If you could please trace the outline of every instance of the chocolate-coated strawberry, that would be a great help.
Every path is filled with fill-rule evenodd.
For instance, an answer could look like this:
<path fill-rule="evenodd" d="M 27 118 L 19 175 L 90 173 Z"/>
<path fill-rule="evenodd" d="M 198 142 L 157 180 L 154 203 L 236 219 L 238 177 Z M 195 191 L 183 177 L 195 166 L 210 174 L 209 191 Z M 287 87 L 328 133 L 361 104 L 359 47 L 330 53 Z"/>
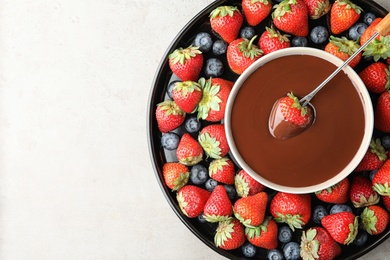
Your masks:
<path fill-rule="evenodd" d="M 376 204 L 379 202 L 380 198 L 379 194 L 375 191 L 373 189 L 371 181 L 367 178 L 363 176 L 355 176 L 352 180 L 349 197 L 350 197 L 350 200 L 356 208 L 364 207 Z"/>
<path fill-rule="evenodd" d="M 345 37 L 340 37 L 330 36 L 329 42 L 325 47 L 325 51 L 330 53 L 344 61 L 346 61 L 351 55 L 355 53 L 357 49 L 359 49 L 360 45 L 356 42 L 352 40 L 350 40 Z M 360 62 L 362 55 L 360 52 L 358 55 L 349 62 L 349 66 L 353 68 Z"/>
<path fill-rule="evenodd" d="M 287 48 L 291 46 L 290 41 L 288 38 L 288 35 L 283 35 L 277 30 L 272 26 L 273 27 L 266 27 L 266 29 L 262 34 L 259 40 L 259 45 L 261 50 L 263 51 L 264 55 L 280 49 Z"/>
<path fill-rule="evenodd" d="M 225 129 L 223 124 L 212 124 L 203 128 L 199 134 L 198 139 L 200 144 L 203 148 L 207 156 L 213 158 L 218 159 L 223 157 L 227 155 L 230 150 L 226 135 Z"/>
<path fill-rule="evenodd" d="M 356 172 L 367 171 L 376 170 L 380 168 L 386 160 L 387 158 L 387 152 L 381 144 L 381 142 L 380 138 L 376 138 L 378 139 L 372 139 L 368 148 L 363 158 L 354 171 Z"/>
<path fill-rule="evenodd" d="M 204 207 L 204 215 L 205 219 L 209 222 L 215 222 L 224 221 L 231 217 L 233 213 L 233 209 L 232 204 L 225 189 L 223 185 L 217 185 L 212 192 Z"/>
<path fill-rule="evenodd" d="M 328 232 L 324 228 L 320 227 L 312 227 L 302 233 L 301 239 L 300 254 L 302 259 L 306 260 L 310 259 L 323 260 L 329 260 L 334 258 L 341 254 L 341 249 L 340 245 L 335 242 Z"/>
<path fill-rule="evenodd" d="M 190 166 L 194 165 L 198 163 L 202 160 L 204 152 L 201 146 L 190 134 L 186 133 L 181 137 L 181 138 L 178 146 L 176 152 L 176 156 L 180 163 L 184 164 L 185 165 Z"/>
<path fill-rule="evenodd" d="M 260 192 L 265 190 L 266 187 L 262 184 L 257 181 L 248 174 L 245 170 L 242 169 L 236 174 L 235 179 L 235 186 L 237 194 L 240 197 L 245 197 L 254 195 Z"/>
<path fill-rule="evenodd" d="M 169 100 L 168 100 L 158 104 L 156 110 L 156 118 L 159 130 L 163 133 L 166 133 L 175 129 L 181 125 L 184 122 L 186 114 L 176 103 L 176 102 Z"/>
<path fill-rule="evenodd" d="M 384 163 L 375 174 L 372 180 L 373 189 L 379 194 L 383 196 L 390 196 L 390 159 L 387 159 Z"/>
<path fill-rule="evenodd" d="M 235 171 L 234 167 L 234 163 L 230 159 L 226 157 L 221 157 L 223 158 L 215 159 L 209 163 L 209 173 L 210 177 L 219 182 L 224 184 L 228 184 L 230 185 L 234 184 Z"/>
<path fill-rule="evenodd" d="M 176 103 L 184 112 L 189 113 L 193 113 L 202 97 L 202 90 L 199 84 L 199 83 L 192 81 L 184 81 L 180 82 L 176 82 L 172 90 L 172 95 L 173 99 Z"/>
<path fill-rule="evenodd" d="M 381 62 L 374 62 L 369 65 L 360 72 L 359 75 L 362 80 L 369 91 L 378 94 L 380 94 L 390 89 L 390 69 L 389 65 L 387 65 Z"/>
<path fill-rule="evenodd" d="M 262 224 L 260 226 L 256 227 L 251 227 L 253 228 L 247 227 L 245 229 L 245 233 L 247 238 L 250 243 L 258 247 L 263 248 L 270 250 L 275 249 L 278 245 L 278 238 L 277 240 L 278 232 L 278 227 L 275 221 L 270 217 L 266 217 Z"/>
<path fill-rule="evenodd" d="M 329 0 L 304 0 L 305 3 L 308 9 L 309 15 L 310 18 L 314 20 L 318 19 L 323 16 L 327 14 L 330 11 L 331 5 Z"/>
<path fill-rule="evenodd" d="M 390 92 L 388 91 L 384 91 L 379 97 L 376 106 L 374 116 L 374 124 L 375 128 L 383 132 L 385 132 L 390 133 Z"/>
<path fill-rule="evenodd" d="M 352 243 L 355 239 L 358 232 L 358 218 L 351 212 L 339 212 L 322 217 L 321 223 L 323 226 L 329 233 L 335 241 L 341 244 L 348 245 Z"/>
<path fill-rule="evenodd" d="M 258 25 L 261 22 L 269 15 L 272 9 L 272 4 L 271 0 L 243 0 L 242 3 L 242 7 L 246 20 L 247 21 L 249 25 L 254 26 Z"/>
<path fill-rule="evenodd" d="M 330 29 L 333 34 L 339 34 L 347 30 L 358 21 L 360 17 L 360 13 L 362 12 L 362 8 L 353 3 L 351 0 L 336 0 L 332 7 L 330 11 Z"/>
<path fill-rule="evenodd" d="M 383 208 L 377 205 L 373 205 L 365 208 L 361 215 L 360 214 L 361 224 L 362 228 L 366 231 L 371 235 L 377 235 L 382 233 L 386 228 L 389 222 L 390 216 L 386 209 Z"/>
<path fill-rule="evenodd" d="M 168 162 L 163 165 L 163 166 L 162 170 L 165 184 L 173 191 L 177 191 L 178 190 L 187 184 L 189 179 L 189 171 L 188 167 L 180 163 L 174 162 Z"/>
<path fill-rule="evenodd" d="M 243 23 L 243 17 L 241 13 L 237 7 L 233 6 L 220 6 L 213 10 L 210 15 L 210 24 L 212 29 L 225 41 L 229 43 L 235 40 L 238 36 L 241 26 Z"/>
<path fill-rule="evenodd" d="M 190 46 L 186 48 L 179 48 L 177 49 L 169 55 L 169 65 L 173 73 L 177 75 L 183 82 L 188 80 L 193 81 L 197 81 L 201 70 L 202 70 L 203 62 L 204 60 L 202 52 L 199 49 L 199 47 Z"/>
<path fill-rule="evenodd" d="M 219 222 L 216 231 L 214 238 L 214 244 L 218 247 L 227 250 L 232 250 L 240 247 L 244 244 L 245 240 L 245 233 L 243 225 L 235 218 L 229 218 L 229 219 Z"/>
<path fill-rule="evenodd" d="M 349 196 L 349 191 L 350 183 L 348 179 L 349 178 L 345 178 L 333 186 L 332 186 L 322 190 L 315 193 L 315 196 L 322 201 L 329 203 L 340 204 L 346 203 L 348 200 Z"/>
<path fill-rule="evenodd" d="M 272 14 L 273 22 L 274 24 L 279 30 L 298 36 L 306 37 L 309 32 L 308 19 L 309 21 L 308 11 L 307 7 L 303 0 L 283 0 L 282 2 L 274 6 L 274 10 Z"/>
<path fill-rule="evenodd" d="M 197 186 L 191 185 L 186 185 L 179 190 L 176 197 L 180 208 L 183 214 L 190 218 L 194 218 L 200 215 L 203 211 L 205 204 L 210 196 L 210 192 Z"/>
<path fill-rule="evenodd" d="M 265 214 L 267 205 L 268 197 L 267 193 L 261 192 L 254 195 L 238 199 L 234 204 L 233 210 L 236 217 L 244 226 L 249 227 L 256 227 L 261 225 L 264 219 Z"/>

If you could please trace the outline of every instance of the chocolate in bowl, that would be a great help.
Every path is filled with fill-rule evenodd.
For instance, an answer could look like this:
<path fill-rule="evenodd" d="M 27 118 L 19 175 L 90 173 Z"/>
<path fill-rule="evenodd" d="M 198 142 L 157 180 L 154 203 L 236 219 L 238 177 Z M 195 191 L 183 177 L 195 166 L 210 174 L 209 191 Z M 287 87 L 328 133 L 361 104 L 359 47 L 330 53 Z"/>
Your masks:
<path fill-rule="evenodd" d="M 348 67 L 342 71 L 321 90 L 312 101 L 312 105 L 316 108 L 317 114 L 314 124 L 297 136 L 284 141 L 278 140 L 271 135 L 268 128 L 268 120 L 273 105 L 276 100 L 291 91 L 298 97 L 302 97 L 316 87 L 342 63 L 338 58 L 321 50 L 310 48 L 289 48 L 268 54 L 257 61 L 238 78 L 229 97 L 225 115 L 225 128 L 232 155 L 240 166 L 258 181 L 275 190 L 293 193 L 308 193 L 317 191 L 331 186 L 348 176 L 362 159 L 369 145 L 373 130 L 373 110 L 370 96 L 364 84 L 354 70 Z"/>

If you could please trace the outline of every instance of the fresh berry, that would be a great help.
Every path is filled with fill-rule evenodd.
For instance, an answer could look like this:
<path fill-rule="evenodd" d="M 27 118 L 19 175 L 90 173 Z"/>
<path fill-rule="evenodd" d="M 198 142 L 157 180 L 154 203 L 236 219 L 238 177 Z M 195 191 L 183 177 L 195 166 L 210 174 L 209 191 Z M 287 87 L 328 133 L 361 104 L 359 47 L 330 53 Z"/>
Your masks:
<path fill-rule="evenodd" d="M 351 207 L 349 205 L 345 204 L 335 204 L 330 208 L 329 213 L 330 214 L 334 214 L 342 212 L 350 212 L 352 213 L 353 211 Z"/>
<path fill-rule="evenodd" d="M 220 78 L 211 78 L 207 80 L 202 77 L 199 82 L 203 90 L 203 94 L 202 99 L 199 103 L 198 108 L 198 119 L 206 120 L 212 122 L 217 122 L 223 120 L 224 116 L 226 105 L 229 95 L 234 83 L 230 81 Z"/>
<path fill-rule="evenodd" d="M 248 242 L 247 242 L 241 247 L 243 255 L 248 258 L 251 258 L 255 256 L 257 252 L 257 248 L 252 244 Z"/>
<path fill-rule="evenodd" d="M 243 17 L 241 13 L 237 7 L 231 6 L 220 6 L 213 10 L 210 15 L 210 24 L 212 29 L 225 41 L 229 43 L 235 40 L 238 36 L 241 26 L 243 22 Z"/>
<path fill-rule="evenodd" d="M 178 80 L 174 80 L 170 82 L 168 83 L 170 84 L 168 84 L 166 92 L 168 97 L 169 97 L 169 99 L 173 100 L 172 92 L 173 88 L 174 87 L 176 83 L 180 82 L 182 82 Z"/>
<path fill-rule="evenodd" d="M 359 75 L 363 82 L 366 86 L 368 90 L 374 93 L 380 94 L 390 89 L 390 72 L 389 65 L 387 65 L 381 62 L 374 62 L 369 65 L 360 72 Z"/>
<path fill-rule="evenodd" d="M 348 245 L 352 243 L 356 237 L 358 230 L 358 218 L 353 213 L 349 212 L 341 212 L 339 213 L 331 214 L 323 218 L 321 222 L 323 227 L 326 229 L 335 241 L 341 244 Z"/>
<path fill-rule="evenodd" d="M 369 179 L 372 181 L 374 177 L 378 170 L 374 170 L 370 171 L 368 175 L 369 175 Z"/>
<path fill-rule="evenodd" d="M 290 226 L 280 226 L 278 230 L 278 240 L 282 243 L 287 243 L 291 241 L 292 237 L 292 230 L 288 227 Z"/>
<path fill-rule="evenodd" d="M 184 82 L 179 82 L 175 84 L 172 91 L 172 95 L 173 99 L 176 103 L 183 111 L 187 113 L 191 113 L 194 112 L 198 104 L 202 97 L 202 90 L 199 84 L 199 83 L 192 81 L 182 81 Z"/>
<path fill-rule="evenodd" d="M 285 0 L 280 3 L 274 6 L 274 10 L 272 14 L 273 24 L 280 30 L 292 34 L 296 36 L 301 36 L 306 37 L 309 32 L 309 28 L 308 24 L 309 16 L 307 7 L 304 0 Z"/>
<path fill-rule="evenodd" d="M 222 157 L 226 156 L 230 149 L 227 140 L 225 129 L 223 124 L 212 124 L 203 128 L 199 134 L 198 139 L 200 144 L 203 148 L 207 156 L 216 159 L 222 158 Z"/>
<path fill-rule="evenodd" d="M 284 245 L 283 250 L 284 256 L 286 260 L 296 260 L 300 258 L 300 246 L 297 242 L 291 241 Z"/>
<path fill-rule="evenodd" d="M 186 48 L 179 48 L 170 54 L 169 55 L 169 66 L 174 74 L 178 77 L 183 81 L 187 81 L 188 80 L 193 81 L 197 81 L 203 65 L 203 53 L 197 48 L 199 47 L 190 46 Z"/>
<path fill-rule="evenodd" d="M 327 41 L 329 37 L 329 33 L 326 27 L 319 25 L 317 26 L 315 26 L 310 32 L 310 38 L 313 43 L 318 45 L 323 44 Z"/>
<path fill-rule="evenodd" d="M 234 204 L 233 208 L 235 217 L 246 227 L 256 227 L 262 224 L 264 219 L 267 205 L 268 196 L 266 192 L 261 192 L 252 196 L 240 198 Z"/>
<path fill-rule="evenodd" d="M 372 186 L 372 182 L 367 178 L 362 176 L 355 176 L 352 181 L 349 197 L 350 197 L 350 200 L 356 208 L 364 207 L 376 204 L 379 202 L 380 198 L 379 194 L 373 190 Z"/>
<path fill-rule="evenodd" d="M 382 233 L 386 228 L 389 222 L 389 214 L 387 210 L 377 205 L 372 205 L 367 207 L 366 207 L 360 216 L 362 227 L 365 231 L 371 235 L 377 235 Z"/>
<path fill-rule="evenodd" d="M 278 245 L 278 241 L 277 237 L 278 233 L 278 227 L 276 223 L 270 216 L 266 217 L 261 225 L 257 227 L 251 227 L 253 228 L 247 227 L 245 229 L 245 233 L 247 238 L 249 242 L 258 247 L 267 249 L 269 250 L 276 249 Z"/>
<path fill-rule="evenodd" d="M 269 250 L 267 254 L 267 259 L 270 260 L 283 260 L 284 258 L 283 254 L 280 250 L 276 249 L 271 249 L 273 250 Z"/>
<path fill-rule="evenodd" d="M 351 0 L 336 0 L 331 9 L 330 14 L 330 29 L 333 34 L 339 34 L 347 30 L 358 21 L 360 17 L 360 13 L 362 12 L 362 8 L 351 2 Z"/>
<path fill-rule="evenodd" d="M 271 0 L 243 0 L 242 2 L 242 6 L 243 12 L 247 21 L 249 25 L 254 26 L 258 25 L 261 22 L 269 15 L 272 9 L 272 4 Z"/>
<path fill-rule="evenodd" d="M 368 239 L 368 233 L 362 230 L 359 230 L 359 232 L 356 237 L 353 243 L 355 245 L 359 247 L 363 246 L 367 241 Z"/>
<path fill-rule="evenodd" d="M 180 109 L 180 107 L 173 101 L 167 100 L 157 105 L 156 114 L 156 118 L 160 132 L 165 133 L 169 132 L 175 129 L 181 125 L 184 122 L 186 113 Z"/>
<path fill-rule="evenodd" d="M 348 36 L 350 40 L 356 41 L 360 40 L 360 39 L 364 32 L 367 28 L 369 26 L 365 23 L 359 22 L 355 24 L 348 30 Z"/>
<path fill-rule="evenodd" d="M 330 11 L 331 5 L 329 1 L 330 0 L 304 0 L 305 3 L 308 9 L 309 15 L 310 18 L 314 20 L 318 19 L 323 16 L 327 14 Z"/>
<path fill-rule="evenodd" d="M 384 91 L 379 97 L 376 106 L 374 114 L 374 124 L 375 128 L 383 132 L 390 133 L 390 92 L 388 91 Z"/>
<path fill-rule="evenodd" d="M 325 47 L 325 51 L 330 53 L 344 61 L 346 61 L 353 54 L 359 49 L 360 45 L 356 42 L 352 40 L 348 40 L 345 36 L 340 38 L 334 36 L 330 36 L 329 42 Z M 349 67 L 353 68 L 360 62 L 362 55 L 360 52 L 359 54 L 354 57 L 349 63 Z"/>
<path fill-rule="evenodd" d="M 210 192 L 197 186 L 191 185 L 186 185 L 179 190 L 176 197 L 180 208 L 183 214 L 190 218 L 195 218 L 202 214 L 204 206 L 206 202 L 210 196 Z"/>
<path fill-rule="evenodd" d="M 377 32 L 376 29 L 376 25 L 383 19 L 381 18 L 376 18 L 366 29 L 360 39 L 360 45 L 362 45 L 366 43 L 369 39 L 370 38 Z M 378 41 L 380 38 L 379 34 L 376 38 Z"/>
<path fill-rule="evenodd" d="M 348 197 L 350 184 L 348 178 L 345 178 L 336 184 L 328 188 L 322 190 L 315 193 L 315 196 L 322 201 L 329 203 L 345 203 L 348 201 L 349 195 Z"/>
<path fill-rule="evenodd" d="M 382 200 L 385 207 L 389 212 L 390 210 L 390 196 L 382 196 Z"/>
<path fill-rule="evenodd" d="M 177 149 L 180 140 L 180 136 L 177 134 L 172 132 L 168 132 L 168 133 L 163 134 L 161 138 L 161 144 L 164 149 L 171 151 Z"/>
<path fill-rule="evenodd" d="M 341 254 L 341 249 L 340 245 L 336 243 L 330 235 L 324 228 L 320 227 L 312 227 L 302 233 L 301 240 L 300 250 L 300 254 L 303 259 L 333 259 Z"/>
<path fill-rule="evenodd" d="M 374 61 L 377 61 L 382 58 L 383 59 L 388 59 L 390 56 L 390 32 L 385 35 L 380 35 L 377 37 L 371 42 L 368 45 L 364 50 L 363 56 L 369 56 L 373 57 Z M 360 44 L 362 45 L 369 40 L 370 37 L 373 36 L 376 31 L 376 25 L 383 19 L 381 18 L 376 18 L 367 28 L 364 32 L 360 40 Z"/>
<path fill-rule="evenodd" d="M 200 48 L 198 49 L 203 53 L 210 51 L 212 47 L 213 43 L 212 39 L 210 34 L 206 32 L 199 32 L 195 37 L 192 45 Z"/>
<path fill-rule="evenodd" d="M 381 142 L 380 138 L 376 138 L 378 139 L 372 139 L 368 148 L 363 158 L 354 171 L 356 172 L 367 171 L 376 170 L 380 168 L 386 160 L 387 158 L 387 152 L 381 144 Z"/>
<path fill-rule="evenodd" d="M 262 34 L 259 40 L 259 45 L 264 54 L 265 55 L 274 51 L 290 47 L 290 40 L 288 39 L 288 35 L 282 35 L 279 31 L 272 27 L 266 27 L 266 29 Z"/>
<path fill-rule="evenodd" d="M 201 146 L 190 134 L 186 133 L 182 135 L 182 136 L 178 146 L 176 150 L 176 156 L 179 162 L 183 164 L 188 166 L 192 166 L 198 163 L 202 160 L 204 152 Z"/>
<path fill-rule="evenodd" d="M 329 215 L 329 214 L 327 210 L 323 205 L 319 204 L 315 206 L 313 210 L 312 217 L 313 222 L 317 224 L 321 224 L 321 221 L 323 217 Z"/>
<path fill-rule="evenodd" d="M 272 215 L 278 223 L 287 223 L 294 232 L 295 228 L 300 229 L 307 224 L 310 219 L 311 213 L 311 199 L 310 195 L 306 194 L 293 194 L 282 192 L 278 192 L 273 198 L 270 204 L 270 211 Z"/>
<path fill-rule="evenodd" d="M 233 201 L 237 199 L 237 193 L 234 186 L 232 185 L 223 185 L 227 193 L 230 200 Z"/>
<path fill-rule="evenodd" d="M 178 190 L 187 184 L 189 179 L 189 169 L 184 165 L 180 163 L 174 162 L 168 162 L 163 165 L 163 166 L 162 170 L 165 184 L 173 191 L 177 191 Z"/>
<path fill-rule="evenodd" d="M 390 135 L 385 135 L 381 137 L 381 143 L 383 147 L 386 151 L 389 150 L 390 150 Z"/>
<path fill-rule="evenodd" d="M 215 242 L 216 247 L 221 248 L 227 250 L 231 250 L 236 249 L 242 246 L 245 242 L 245 237 L 244 228 L 242 224 L 238 220 L 233 218 L 229 218 L 229 219 L 219 222 L 214 239 L 214 244 Z"/>
<path fill-rule="evenodd" d="M 223 185 L 217 185 L 212 192 L 204 207 L 204 215 L 207 221 L 210 222 L 216 222 L 223 221 L 228 219 L 232 216 L 233 212 L 233 209 L 232 204 Z"/>
<path fill-rule="evenodd" d="M 185 119 L 184 125 L 187 132 L 192 133 L 198 133 L 201 128 L 201 123 L 197 118 L 196 116 L 190 116 Z"/>
<path fill-rule="evenodd" d="M 220 77 L 224 72 L 224 66 L 221 60 L 220 60 L 216 58 L 208 58 L 210 59 L 206 60 L 204 72 L 207 77 Z"/>
<path fill-rule="evenodd" d="M 240 38 L 252 39 L 255 35 L 255 29 L 253 27 L 249 26 L 246 26 L 242 28 L 240 32 Z"/>
<path fill-rule="evenodd" d="M 376 15 L 374 13 L 370 12 L 366 12 L 365 14 L 364 12 L 363 18 L 363 22 L 367 24 L 368 25 L 369 25 L 376 19 Z"/>
<path fill-rule="evenodd" d="M 205 183 L 205 187 L 208 191 L 212 192 L 218 184 L 218 182 L 213 179 L 209 178 Z"/>
<path fill-rule="evenodd" d="M 202 212 L 200 215 L 198 215 L 197 219 L 200 223 L 205 224 L 203 223 L 207 223 L 207 222 Z"/>
<path fill-rule="evenodd" d="M 209 176 L 220 183 L 227 184 L 234 184 L 234 180 L 235 174 L 234 164 L 230 159 L 226 157 L 222 157 L 222 158 L 212 160 L 209 165 Z"/>
<path fill-rule="evenodd" d="M 193 184 L 197 185 L 201 185 L 205 183 L 209 178 L 208 169 L 204 166 L 200 164 L 195 164 L 197 165 L 192 166 L 190 172 L 190 179 Z"/>
<path fill-rule="evenodd" d="M 237 74 L 242 74 L 246 69 L 263 55 L 263 51 L 259 47 L 253 43 L 257 36 L 255 36 L 249 40 L 245 38 L 240 38 L 233 41 L 229 44 L 227 51 L 227 58 L 228 64 L 231 70 Z"/>
<path fill-rule="evenodd" d="M 291 41 L 291 46 L 294 47 L 306 47 L 308 46 L 308 42 L 307 38 L 299 36 L 294 37 Z"/>
<path fill-rule="evenodd" d="M 236 174 L 235 179 L 235 186 L 237 193 L 238 197 L 245 197 L 254 195 L 260 192 L 265 190 L 265 186 L 262 184 L 258 182 L 249 175 L 245 170 L 242 169 Z"/>
<path fill-rule="evenodd" d="M 218 56 L 219 55 L 225 54 L 227 50 L 228 45 L 225 41 L 221 40 L 216 40 L 213 45 L 212 48 L 213 54 Z"/>

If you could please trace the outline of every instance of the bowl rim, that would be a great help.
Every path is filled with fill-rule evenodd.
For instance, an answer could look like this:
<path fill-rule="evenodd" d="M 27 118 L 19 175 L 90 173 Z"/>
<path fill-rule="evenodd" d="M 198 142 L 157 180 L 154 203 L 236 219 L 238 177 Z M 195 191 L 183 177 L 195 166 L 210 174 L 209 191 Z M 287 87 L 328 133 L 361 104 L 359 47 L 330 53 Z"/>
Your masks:
<path fill-rule="evenodd" d="M 343 70 L 350 79 L 358 92 L 362 103 L 365 117 L 365 125 L 364 134 L 360 145 L 353 159 L 336 175 L 327 181 L 314 185 L 303 187 L 291 187 L 271 182 L 255 172 L 244 160 L 237 150 L 231 130 L 231 111 L 236 97 L 241 87 L 248 77 L 253 74 L 256 70 L 272 60 L 282 57 L 294 55 L 308 55 L 320 58 L 337 66 L 341 65 L 343 61 L 334 55 L 319 49 L 308 47 L 295 47 L 278 50 L 263 56 L 247 68 L 238 78 L 235 82 L 228 99 L 225 112 L 224 123 L 226 135 L 230 149 L 230 153 L 238 165 L 257 181 L 270 188 L 278 191 L 299 194 L 311 193 L 319 191 L 335 185 L 349 175 L 353 171 L 363 158 L 369 146 L 372 136 L 374 128 L 374 114 L 373 107 L 370 96 L 367 89 L 361 79 L 352 67 L 346 66 Z"/>

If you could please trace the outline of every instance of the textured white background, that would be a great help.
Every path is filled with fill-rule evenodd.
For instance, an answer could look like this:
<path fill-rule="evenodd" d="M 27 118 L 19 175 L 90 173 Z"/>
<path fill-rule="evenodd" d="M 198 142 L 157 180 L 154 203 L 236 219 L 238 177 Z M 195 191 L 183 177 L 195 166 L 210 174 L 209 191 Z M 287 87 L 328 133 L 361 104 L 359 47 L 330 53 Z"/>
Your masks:
<path fill-rule="evenodd" d="M 165 200 L 155 178 L 148 155 L 146 135 L 146 106 L 153 77 L 160 59 L 173 38 L 188 21 L 212 1 L 208 0 L 187 1 L 169 0 L 56 0 L 0 0 L 0 260 L 49 259 L 216 259 L 222 258 L 199 241 L 178 219 Z M 390 252 L 388 240 L 362 259 L 386 259 Z M 376 0 L 389 10 L 389 0 Z"/>

